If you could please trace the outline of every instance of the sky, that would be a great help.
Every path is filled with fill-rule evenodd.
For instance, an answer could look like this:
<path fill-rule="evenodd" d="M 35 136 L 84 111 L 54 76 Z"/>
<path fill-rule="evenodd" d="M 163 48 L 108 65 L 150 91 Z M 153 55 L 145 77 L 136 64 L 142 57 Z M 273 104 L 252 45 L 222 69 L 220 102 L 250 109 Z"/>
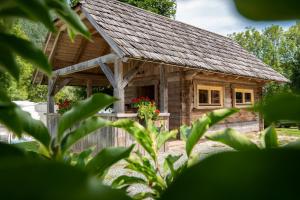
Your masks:
<path fill-rule="evenodd" d="M 242 32 L 247 27 L 254 27 L 261 30 L 270 25 L 274 24 L 284 26 L 282 27 L 287 28 L 295 23 L 294 21 L 276 22 L 259 22 L 251 21 L 239 15 L 235 8 L 232 0 L 177 0 L 177 11 L 176 20 L 183 22 L 217 33 L 227 36 L 226 35 L 236 32 Z"/>

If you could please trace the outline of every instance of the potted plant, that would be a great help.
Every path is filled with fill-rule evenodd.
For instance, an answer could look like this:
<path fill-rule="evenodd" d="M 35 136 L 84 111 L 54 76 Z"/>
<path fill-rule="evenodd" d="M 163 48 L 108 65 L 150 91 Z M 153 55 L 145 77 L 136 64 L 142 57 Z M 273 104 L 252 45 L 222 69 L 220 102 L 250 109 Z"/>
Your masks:
<path fill-rule="evenodd" d="M 149 120 L 157 120 L 160 114 L 160 110 L 157 109 L 155 101 L 150 99 L 149 97 L 143 97 L 143 96 L 141 97 L 132 99 L 132 107 L 136 109 L 137 109 L 138 117 L 143 123 L 148 119 Z"/>
<path fill-rule="evenodd" d="M 70 110 L 74 104 L 74 102 L 70 100 L 66 99 L 60 99 L 57 105 L 58 105 L 58 108 L 57 112 L 61 115 Z"/>

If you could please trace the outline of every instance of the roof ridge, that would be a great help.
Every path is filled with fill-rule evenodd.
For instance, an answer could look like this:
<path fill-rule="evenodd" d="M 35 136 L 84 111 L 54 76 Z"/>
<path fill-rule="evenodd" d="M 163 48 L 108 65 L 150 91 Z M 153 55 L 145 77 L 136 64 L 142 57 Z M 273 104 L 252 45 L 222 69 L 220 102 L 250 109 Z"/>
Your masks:
<path fill-rule="evenodd" d="M 160 18 L 168 20 L 168 21 L 180 23 L 186 26 L 195 28 L 202 31 L 213 34 L 219 37 L 225 38 L 225 39 L 234 43 L 235 43 L 235 41 L 231 39 L 231 38 L 214 32 L 204 29 L 201 28 L 187 23 L 161 15 L 150 11 L 148 10 L 143 9 L 132 5 L 124 2 L 122 2 L 118 0 L 107 0 L 105 1 L 113 2 L 138 10 L 148 13 Z M 91 1 L 89 0 L 81 0 L 84 1 Z M 97 0 L 94 1 L 99 1 L 100 0 Z"/>

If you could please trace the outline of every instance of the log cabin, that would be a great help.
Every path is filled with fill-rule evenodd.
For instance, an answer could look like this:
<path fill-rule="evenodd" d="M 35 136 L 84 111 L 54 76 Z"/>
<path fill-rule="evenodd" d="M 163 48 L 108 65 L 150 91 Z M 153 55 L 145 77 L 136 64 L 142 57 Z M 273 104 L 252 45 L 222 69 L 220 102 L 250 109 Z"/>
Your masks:
<path fill-rule="evenodd" d="M 263 129 L 263 118 L 257 114 L 244 109 L 261 99 L 264 85 L 270 82 L 285 83 L 287 79 L 247 51 L 234 41 L 229 38 L 171 19 L 113 0 L 84 0 L 74 8 L 84 23 L 89 29 L 92 36 L 91 41 L 79 36 L 72 43 L 68 37 L 67 28 L 62 21 L 56 20 L 56 26 L 59 32 L 48 34 L 44 50 L 53 66 L 54 76 L 50 79 L 37 70 L 33 77 L 34 84 L 48 84 L 48 118 L 54 114 L 54 95 L 65 86 L 86 86 L 88 96 L 92 94 L 92 88 L 97 87 L 111 85 L 115 96 L 120 100 L 114 104 L 114 113 L 110 115 L 110 119 L 116 119 L 125 117 L 132 118 L 136 117 L 131 108 L 131 99 L 141 96 L 147 96 L 155 100 L 161 111 L 161 116 L 166 122 L 166 128 L 174 129 L 184 124 L 188 125 L 206 113 L 215 109 L 236 107 L 241 108 L 241 112 L 229 118 L 214 128 L 216 130 L 227 127 L 232 127 L 242 132 L 256 132 Z M 53 126 L 51 121 L 49 126 Z"/>

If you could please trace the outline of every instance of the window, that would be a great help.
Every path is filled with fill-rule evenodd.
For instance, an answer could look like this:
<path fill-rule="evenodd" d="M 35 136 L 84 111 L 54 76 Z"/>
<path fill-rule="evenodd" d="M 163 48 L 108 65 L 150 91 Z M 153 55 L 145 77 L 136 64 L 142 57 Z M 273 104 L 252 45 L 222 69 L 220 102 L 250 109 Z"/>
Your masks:
<path fill-rule="evenodd" d="M 195 98 L 195 107 L 201 109 L 210 109 L 223 107 L 223 88 L 221 87 L 216 87 L 200 85 L 197 85 L 196 89 Z"/>
<path fill-rule="evenodd" d="M 137 97 L 142 97 L 140 96 L 148 97 L 152 100 L 156 100 L 155 97 L 155 85 L 148 85 L 150 86 L 145 86 L 137 87 Z"/>
<path fill-rule="evenodd" d="M 252 105 L 254 104 L 254 93 L 252 89 L 235 89 L 235 105 L 236 107 L 240 107 Z"/>

